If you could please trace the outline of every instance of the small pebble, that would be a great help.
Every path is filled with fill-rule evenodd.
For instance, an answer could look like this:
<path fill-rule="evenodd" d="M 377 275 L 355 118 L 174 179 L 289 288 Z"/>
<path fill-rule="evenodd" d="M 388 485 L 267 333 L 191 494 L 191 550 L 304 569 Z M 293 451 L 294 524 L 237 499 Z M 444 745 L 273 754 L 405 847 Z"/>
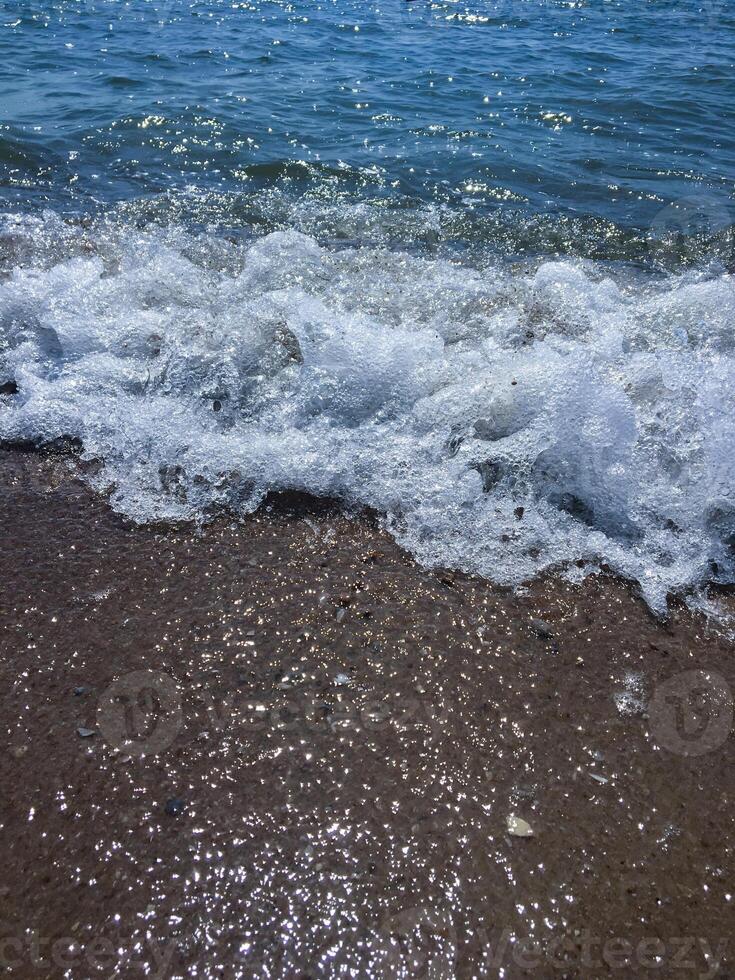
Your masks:
<path fill-rule="evenodd" d="M 530 623 L 533 630 L 542 638 L 549 638 L 552 634 L 551 626 L 545 621 L 539 618 L 531 618 Z"/>
<path fill-rule="evenodd" d="M 88 738 L 96 735 L 96 731 L 88 728 L 82 727 L 77 727 L 77 733 L 80 737 L 84 738 Z"/>
<path fill-rule="evenodd" d="M 183 800 L 179 798 L 172 798 L 166 801 L 164 809 L 166 814 L 170 816 L 177 816 L 183 812 L 185 808 L 185 804 Z"/>

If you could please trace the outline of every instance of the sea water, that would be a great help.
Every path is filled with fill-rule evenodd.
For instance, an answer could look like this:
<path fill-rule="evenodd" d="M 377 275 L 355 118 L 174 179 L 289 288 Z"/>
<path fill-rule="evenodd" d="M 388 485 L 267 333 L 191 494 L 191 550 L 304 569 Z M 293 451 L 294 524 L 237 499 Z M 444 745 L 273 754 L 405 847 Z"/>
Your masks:
<path fill-rule="evenodd" d="M 302 490 L 374 509 L 399 541 L 424 563 L 457 567 L 514 585 L 548 570 L 578 579 L 604 566 L 636 581 L 651 607 L 662 613 L 671 594 L 695 597 L 710 582 L 735 582 L 735 257 L 732 226 L 735 185 L 735 10 L 725 0 L 506 0 L 474 2 L 244 2 L 209 0 L 5 0 L 0 15 L 0 441 L 78 441 L 88 480 L 119 510 L 138 521 L 206 520 L 223 510 L 248 514 L 273 490 Z"/>

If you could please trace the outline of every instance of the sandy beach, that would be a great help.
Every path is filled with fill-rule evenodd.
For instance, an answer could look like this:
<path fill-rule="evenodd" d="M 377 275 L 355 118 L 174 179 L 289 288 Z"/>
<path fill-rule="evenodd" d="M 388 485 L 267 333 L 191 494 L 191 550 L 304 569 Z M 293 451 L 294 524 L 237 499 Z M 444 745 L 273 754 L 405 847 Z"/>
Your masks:
<path fill-rule="evenodd" d="M 0 854 L 0 980 L 735 980 L 735 0 L 300 0 L 0 0 Z"/>
<path fill-rule="evenodd" d="M 732 947 L 733 831 L 732 645 L 723 631 L 680 606 L 659 622 L 624 583 L 599 575 L 577 587 L 551 579 L 514 592 L 453 572 L 422 569 L 365 515 L 345 516 L 331 503 L 281 496 L 241 523 L 225 517 L 202 530 L 140 528 L 127 523 L 75 478 L 69 456 L 3 450 L 0 506 L 5 574 L 0 585 L 0 714 L 6 745 L 2 757 L 2 966 L 16 976 L 332 976 L 474 977 L 729 976 L 735 961 Z"/>

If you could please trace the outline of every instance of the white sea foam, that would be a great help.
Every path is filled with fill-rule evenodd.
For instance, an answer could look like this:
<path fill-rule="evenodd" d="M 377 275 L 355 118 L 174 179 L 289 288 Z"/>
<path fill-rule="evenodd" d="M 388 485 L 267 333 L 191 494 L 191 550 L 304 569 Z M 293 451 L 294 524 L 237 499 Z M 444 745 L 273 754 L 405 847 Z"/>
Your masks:
<path fill-rule="evenodd" d="M 203 518 L 219 505 L 250 512 L 270 490 L 298 489 L 376 508 L 398 540 L 423 562 L 456 566 L 504 583 L 518 583 L 552 566 L 597 568 L 600 562 L 637 581 L 653 609 L 664 611 L 667 593 L 686 593 L 709 581 L 735 579 L 735 285 L 731 275 L 674 277 L 665 282 L 622 271 L 614 277 L 593 263 L 569 260 L 520 265 L 488 261 L 473 266 L 374 248 L 325 249 L 297 231 L 278 232 L 245 245 L 206 235 L 105 226 L 89 232 L 46 218 L 5 219 L 3 242 L 18 257 L 0 283 L 0 384 L 13 378 L 19 393 L 0 397 L 0 439 L 44 441 L 68 435 L 82 440 L 85 457 L 105 463 L 93 480 L 117 508 L 138 521 Z"/>

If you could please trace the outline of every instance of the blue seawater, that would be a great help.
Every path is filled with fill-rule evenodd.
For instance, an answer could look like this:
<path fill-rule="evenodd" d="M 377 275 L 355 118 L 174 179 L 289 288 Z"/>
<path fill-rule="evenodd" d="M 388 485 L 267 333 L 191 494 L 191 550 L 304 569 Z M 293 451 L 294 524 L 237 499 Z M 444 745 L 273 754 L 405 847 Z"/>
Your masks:
<path fill-rule="evenodd" d="M 79 440 L 90 480 L 120 510 L 137 520 L 205 520 L 221 509 L 251 512 L 271 490 L 298 489 L 377 509 L 394 535 L 424 563 L 456 566 L 513 585 L 550 569 L 576 580 L 605 566 L 636 581 L 653 609 L 662 613 L 672 593 L 696 599 L 709 584 L 735 582 L 735 5 L 729 0 L 293 0 L 0 0 L 0 440 Z"/>

